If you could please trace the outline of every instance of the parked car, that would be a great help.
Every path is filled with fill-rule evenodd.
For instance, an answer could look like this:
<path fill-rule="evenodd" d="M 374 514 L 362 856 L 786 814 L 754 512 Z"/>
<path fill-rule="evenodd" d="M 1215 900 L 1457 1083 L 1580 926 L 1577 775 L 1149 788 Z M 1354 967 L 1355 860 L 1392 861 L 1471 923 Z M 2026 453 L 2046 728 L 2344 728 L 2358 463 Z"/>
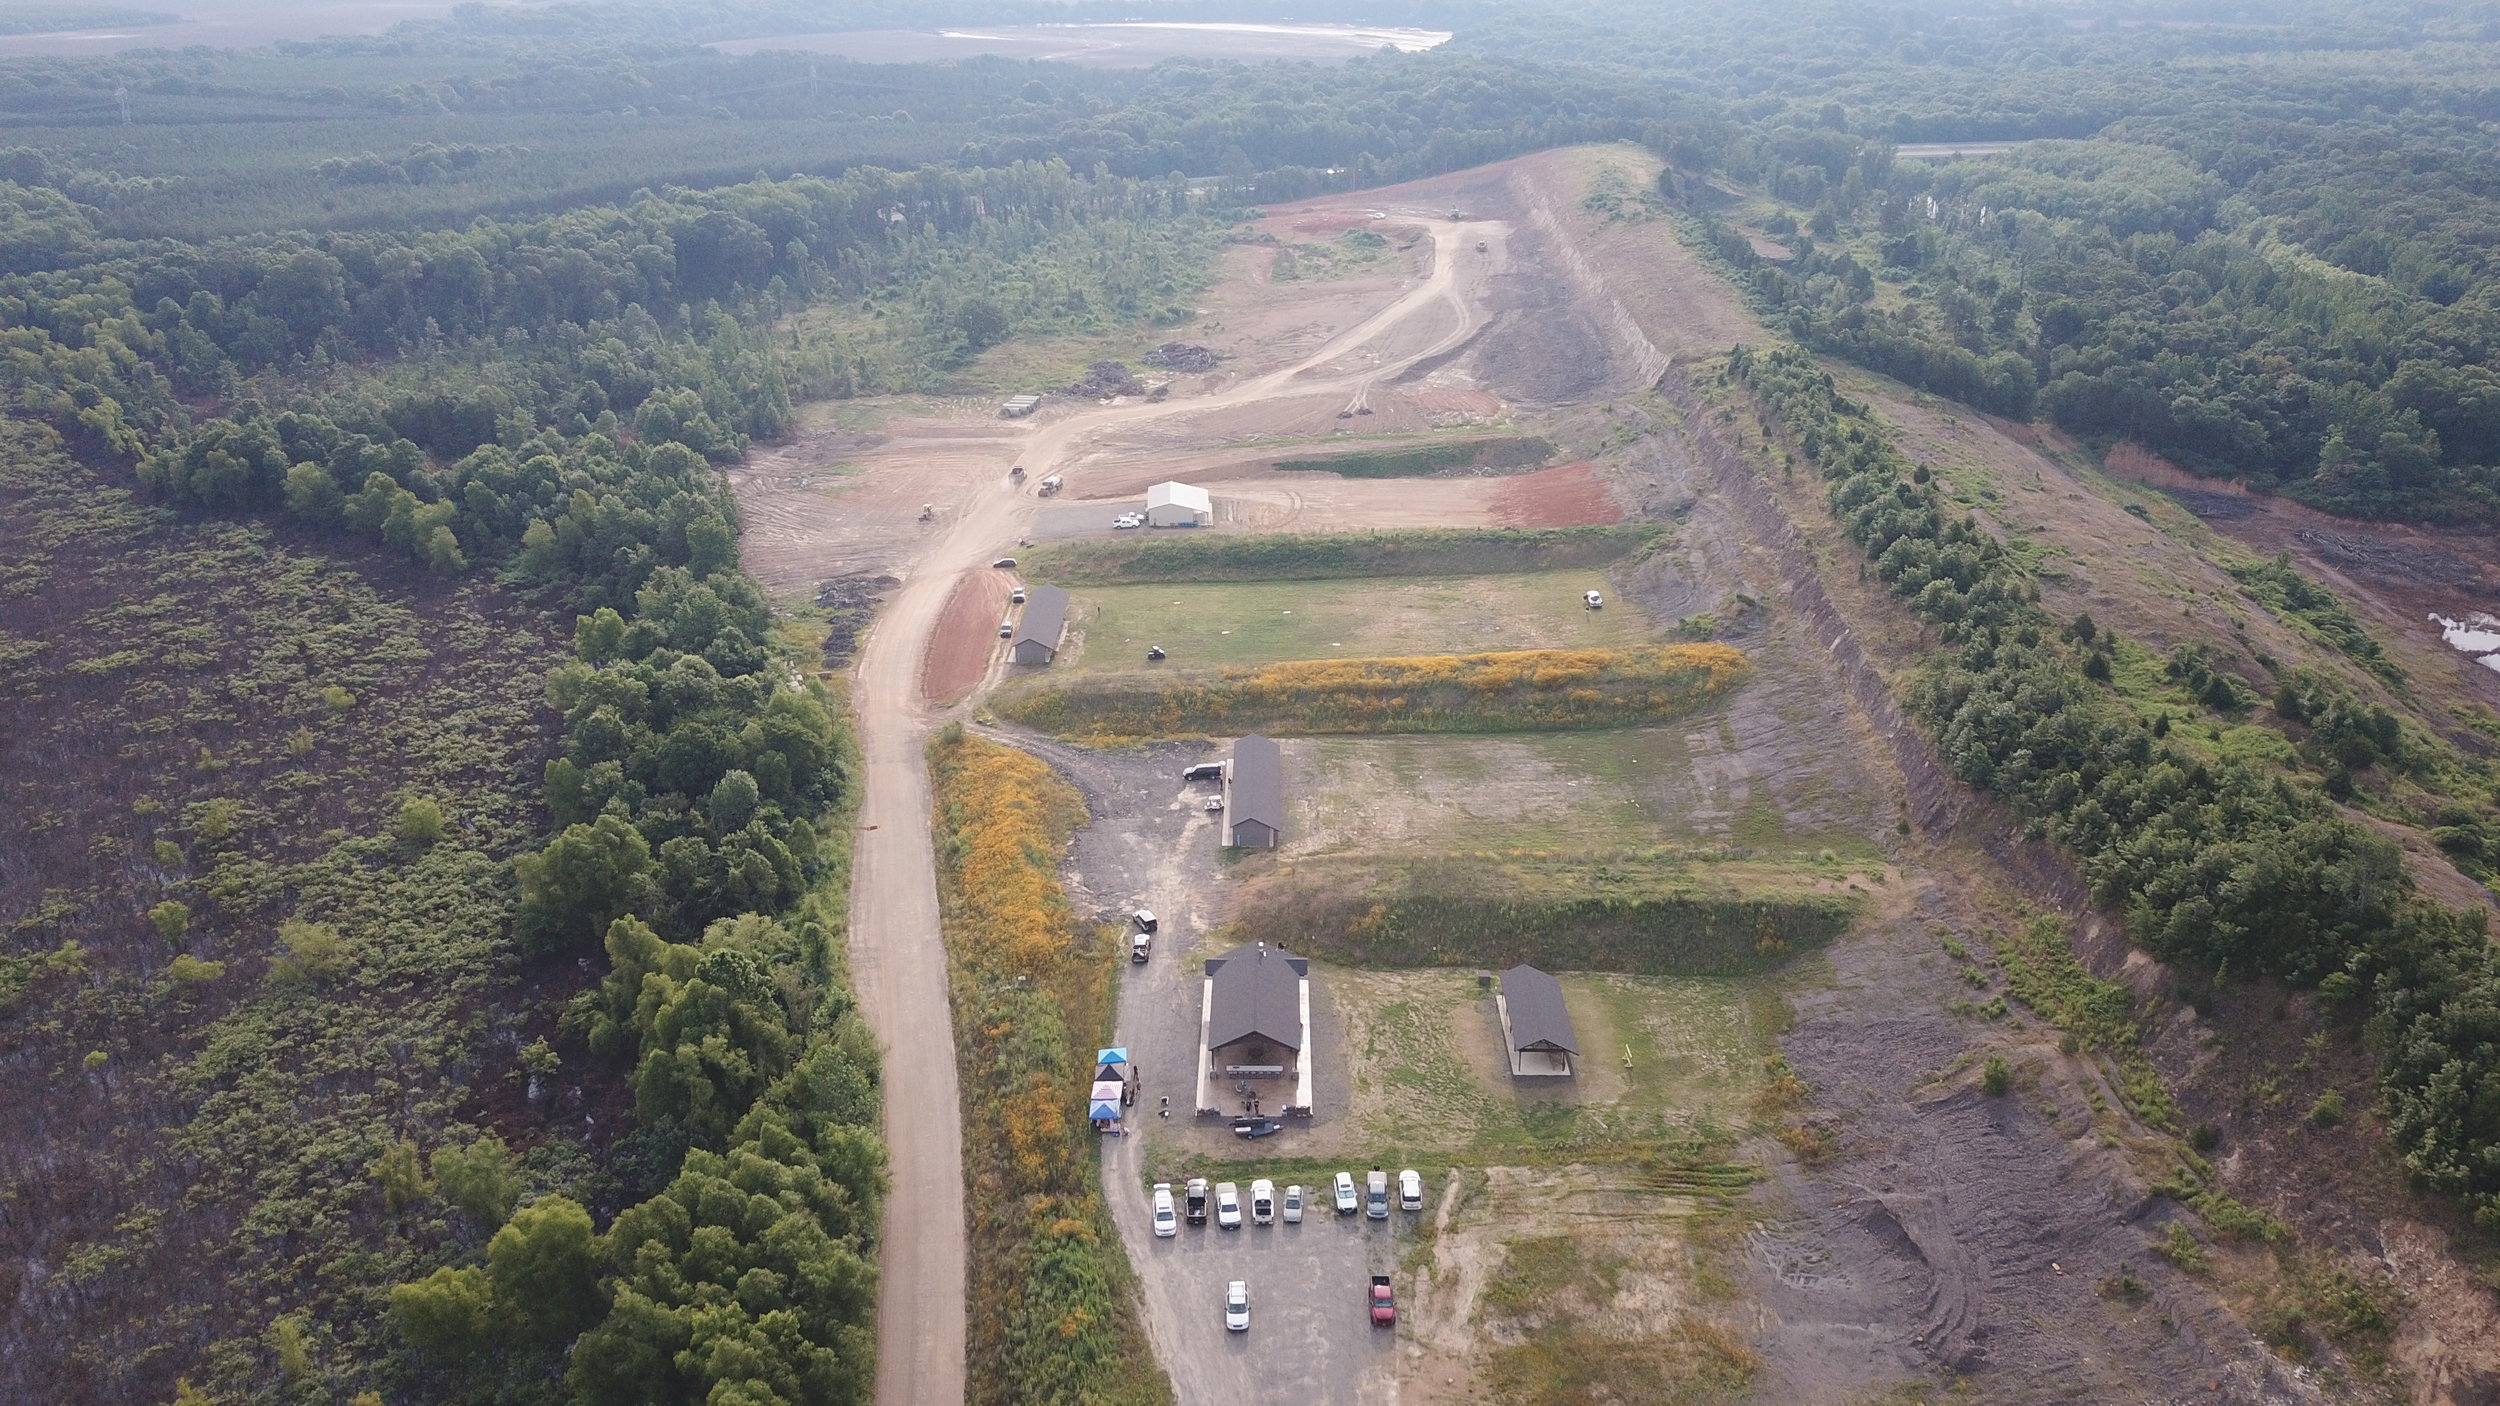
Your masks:
<path fill-rule="evenodd" d="M 1368 1173 L 1365 1191 L 1366 1215 L 1373 1219 L 1387 1219 L 1389 1212 L 1389 1195 L 1387 1174 L 1381 1169 L 1376 1167 Z"/>
<path fill-rule="evenodd" d="M 1011 604 L 1023 604 L 1027 602 L 1027 590 L 1019 585 L 1011 590 Z"/>
<path fill-rule="evenodd" d="M 1219 761 L 1194 764 L 1184 769 L 1181 778 L 1185 783 L 1206 780 L 1220 780 L 1224 774 L 1225 763 Z"/>
<path fill-rule="evenodd" d="M 1017 564 L 1016 559 L 1012 557 L 1003 557 L 993 561 L 993 569 L 1014 569 Z"/>
<path fill-rule="evenodd" d="M 1152 937 L 1149 933 L 1139 932 L 1132 935 L 1130 959 L 1133 963 L 1144 963 L 1150 960 Z"/>
<path fill-rule="evenodd" d="M 997 632 L 999 638 L 1011 638 L 1014 633 L 1014 621 L 1011 619 L 1002 621 Z"/>
<path fill-rule="evenodd" d="M 1231 1182 L 1220 1182 L 1215 1188 L 1216 1222 L 1220 1229 L 1237 1230 L 1242 1226 L 1242 1217 L 1238 1186 Z"/>
<path fill-rule="evenodd" d="M 1604 603 L 1602 593 L 1595 590 L 1589 590 L 1584 593 L 1584 603 L 1586 608 L 1591 610 L 1602 609 Z"/>
<path fill-rule="evenodd" d="M 1186 1184 L 1185 1202 L 1186 1218 L 1191 1225 L 1204 1225 L 1207 1219 L 1207 1212 L 1209 1188 L 1205 1178 L 1192 1178 Z"/>
<path fill-rule="evenodd" d="M 1112 525 L 1115 530 L 1135 529 L 1144 526 L 1146 520 L 1140 515 L 1131 513 L 1122 515 L 1114 520 Z"/>
<path fill-rule="evenodd" d="M 1225 1302 L 1225 1322 L 1227 1330 L 1247 1332 L 1250 1322 L 1250 1311 L 1246 1280 L 1233 1280 L 1228 1285 Z"/>
<path fill-rule="evenodd" d="M 1390 1275 L 1375 1275 L 1370 1277 L 1369 1298 L 1371 1321 L 1375 1327 L 1395 1325 L 1396 1317 L 1393 1285 Z"/>
<path fill-rule="evenodd" d="M 1300 1224 L 1303 1218 L 1304 1204 L 1304 1188 L 1297 1184 L 1285 1187 L 1282 1208 L 1282 1218 L 1286 1224 Z"/>
<path fill-rule="evenodd" d="M 1273 1135 L 1281 1130 L 1282 1125 L 1274 1120 L 1263 1118 L 1237 1118 L 1232 1124 L 1232 1130 L 1237 1136 L 1247 1139 L 1255 1139 Z"/>
<path fill-rule="evenodd" d="M 1140 931 L 1151 934 L 1158 930 L 1159 920 L 1152 910 L 1140 907 L 1131 914 L 1131 919 Z"/>
<path fill-rule="evenodd" d="M 1263 1225 L 1273 1224 L 1276 1216 L 1275 1187 L 1271 1179 L 1259 1178 L 1253 1181 L 1250 1192 L 1250 1215 L 1253 1223 Z"/>
<path fill-rule="evenodd" d="M 1218 795 L 1208 797 L 1204 804 L 1204 810 L 1209 813 L 1221 813 L 1225 807 L 1224 797 Z"/>
<path fill-rule="evenodd" d="M 1153 1233 L 1158 1238 L 1170 1238 L 1177 1234 L 1177 1221 L 1172 1186 L 1168 1183 L 1158 1183 L 1153 1187 L 1152 1212 Z"/>
<path fill-rule="evenodd" d="M 1412 1169 L 1404 1169 L 1399 1174 L 1400 1209 L 1409 1212 L 1421 1211 L 1423 1205 L 1423 1188 L 1419 1173 Z"/>
<path fill-rule="evenodd" d="M 1354 1180 L 1350 1173 L 1341 1171 L 1334 1175 L 1334 1202 L 1336 1213 L 1342 1216 L 1354 1214 L 1360 1207 Z"/>

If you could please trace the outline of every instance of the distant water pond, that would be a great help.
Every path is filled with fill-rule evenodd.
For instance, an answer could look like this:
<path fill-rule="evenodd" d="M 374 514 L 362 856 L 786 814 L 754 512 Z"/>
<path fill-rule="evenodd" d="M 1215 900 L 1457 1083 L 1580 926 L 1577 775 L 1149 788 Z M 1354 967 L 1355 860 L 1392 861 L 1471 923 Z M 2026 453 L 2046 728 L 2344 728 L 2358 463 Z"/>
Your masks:
<path fill-rule="evenodd" d="M 1451 32 L 1399 27 L 1311 23 L 1124 21 L 1120 22 L 993 26 L 956 30 L 875 30 L 792 34 L 715 43 L 710 47 L 733 55 L 773 50 L 827 53 L 867 62 L 926 62 L 985 55 L 1106 67 L 1147 67 L 1169 58 L 1290 59 L 1324 62 L 1345 60 L 1390 47 L 1409 53 L 1432 49 L 1450 40 Z"/>

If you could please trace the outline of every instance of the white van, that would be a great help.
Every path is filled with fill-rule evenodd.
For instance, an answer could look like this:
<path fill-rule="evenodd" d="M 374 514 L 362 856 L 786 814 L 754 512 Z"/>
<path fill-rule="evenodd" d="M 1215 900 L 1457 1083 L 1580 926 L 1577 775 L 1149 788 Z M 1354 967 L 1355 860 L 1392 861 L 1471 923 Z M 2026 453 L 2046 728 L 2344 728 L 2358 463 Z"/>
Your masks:
<path fill-rule="evenodd" d="M 1275 1187 L 1271 1179 L 1260 1178 L 1253 1181 L 1250 1192 L 1251 1218 L 1254 1223 L 1262 1225 L 1272 1224 L 1275 1219 Z"/>
<path fill-rule="evenodd" d="M 1421 1179 L 1417 1170 L 1405 1169 L 1399 1175 L 1400 1209 L 1409 1212 L 1421 1211 L 1423 1205 L 1423 1192 Z"/>
<path fill-rule="evenodd" d="M 1160 1239 L 1176 1236 L 1177 1222 L 1172 1186 L 1168 1183 L 1156 1183 L 1153 1188 L 1152 1215 L 1153 1234 Z"/>

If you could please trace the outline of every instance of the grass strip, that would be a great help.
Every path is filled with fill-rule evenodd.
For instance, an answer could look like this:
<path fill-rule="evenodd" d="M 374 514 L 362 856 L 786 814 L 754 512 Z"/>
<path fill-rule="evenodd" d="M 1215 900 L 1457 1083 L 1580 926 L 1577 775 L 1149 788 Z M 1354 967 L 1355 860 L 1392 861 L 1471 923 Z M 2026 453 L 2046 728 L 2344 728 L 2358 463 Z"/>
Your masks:
<path fill-rule="evenodd" d="M 1289 534 L 1165 534 L 1057 544 L 1030 554 L 1027 571 L 1036 578 L 1073 585 L 1172 582 L 1216 582 L 1410 576 L 1518 574 L 1604 565 L 1650 545 L 1662 536 L 1657 526 L 1626 524 L 1535 529 L 1483 528 Z"/>
<path fill-rule="evenodd" d="M 1159 1406 L 1174 1399 L 1136 1317 L 1133 1281 L 1100 1192 L 1083 1117 L 1095 1051 L 1110 1035 L 1119 951 L 1107 934 L 1079 921 L 1057 877 L 1058 859 L 1087 814 L 1079 793 L 1037 758 L 951 726 L 930 744 L 940 885 L 961 1083 L 969 1221 L 969 1398 L 977 1406 L 1080 1401 L 1108 1406 Z"/>
<path fill-rule="evenodd" d="M 1348 478 L 1383 478 L 1424 476 L 1455 468 L 1521 468 L 1542 465 L 1552 458 L 1556 450 L 1549 441 L 1533 435 L 1437 443 L 1393 449 L 1363 450 L 1315 458 L 1279 461 L 1273 466 L 1278 470 L 1327 472 Z"/>
<path fill-rule="evenodd" d="M 1756 974 L 1777 967 L 1798 952 L 1826 944 L 1846 928 L 1856 907 L 1844 898 L 1815 894 L 1745 896 L 1718 886 L 1703 887 L 1682 870 L 1618 862 L 1542 864 L 1492 856 L 1456 855 L 1394 865 L 1301 865 L 1252 891 L 1235 926 L 1236 935 L 1362 967 L 1503 967 L 1525 962 L 1550 970 L 1601 971 L 1657 976 L 1722 977 Z"/>
<path fill-rule="evenodd" d="M 1067 736 L 1135 737 L 1270 731 L 1284 734 L 1470 732 L 1596 729 L 1640 725 L 1682 715 L 1725 692 L 1743 678 L 1750 667 L 1740 651 L 1715 643 L 1595 650 L 1537 650 L 1455 655 L 1299 661 L 1212 671 L 1112 674 L 1049 682 L 1004 696 L 995 706 L 1001 715 L 1036 729 Z"/>

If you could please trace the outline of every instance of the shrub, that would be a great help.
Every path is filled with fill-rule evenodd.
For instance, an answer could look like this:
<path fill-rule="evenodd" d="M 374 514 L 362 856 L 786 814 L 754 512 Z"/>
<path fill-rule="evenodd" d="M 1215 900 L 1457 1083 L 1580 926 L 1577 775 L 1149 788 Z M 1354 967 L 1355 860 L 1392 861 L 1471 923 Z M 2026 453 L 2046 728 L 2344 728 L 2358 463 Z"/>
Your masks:
<path fill-rule="evenodd" d="M 448 1357 L 464 1357 L 483 1350 L 492 1338 L 494 1320 L 493 1294 L 485 1272 L 479 1268 L 439 1268 L 423 1279 L 394 1287 L 389 1294 L 390 1311 L 405 1337 L 418 1348 Z"/>
<path fill-rule="evenodd" d="M 2345 1098 L 2340 1091 L 2329 1090 L 2319 1096 L 2313 1103 L 2307 1114 L 2307 1120 L 2314 1126 L 2322 1129 L 2335 1127 L 2345 1120 Z"/>
<path fill-rule="evenodd" d="M 272 961 L 269 972 L 273 980 L 295 983 L 317 983 L 344 974 L 353 963 L 353 955 L 339 932 L 331 925 L 290 919 L 281 925 L 279 935 L 281 951 Z"/>
<path fill-rule="evenodd" d="M 439 803 L 430 797 L 411 797 L 400 806 L 394 828 L 396 836 L 402 843 L 414 848 L 428 848 L 443 838 L 447 828 L 446 817 Z"/>
<path fill-rule="evenodd" d="M 149 921 L 163 940 L 170 944 L 178 945 L 189 930 L 191 913 L 187 905 L 177 900 L 167 900 L 154 905 L 148 912 Z"/>
<path fill-rule="evenodd" d="M 2013 1075 L 2010 1065 L 2002 1056 L 1990 1055 L 1984 1064 L 1981 1080 L 1982 1090 L 1991 1097 L 2001 1097 L 2010 1092 L 2013 1084 Z"/>
<path fill-rule="evenodd" d="M 519 1179 L 510 1164 L 508 1149 L 500 1137 L 486 1132 L 464 1149 L 447 1144 L 436 1149 L 431 1159 L 432 1174 L 444 1197 L 482 1227 L 494 1226 L 510 1214 L 519 1194 Z"/>

